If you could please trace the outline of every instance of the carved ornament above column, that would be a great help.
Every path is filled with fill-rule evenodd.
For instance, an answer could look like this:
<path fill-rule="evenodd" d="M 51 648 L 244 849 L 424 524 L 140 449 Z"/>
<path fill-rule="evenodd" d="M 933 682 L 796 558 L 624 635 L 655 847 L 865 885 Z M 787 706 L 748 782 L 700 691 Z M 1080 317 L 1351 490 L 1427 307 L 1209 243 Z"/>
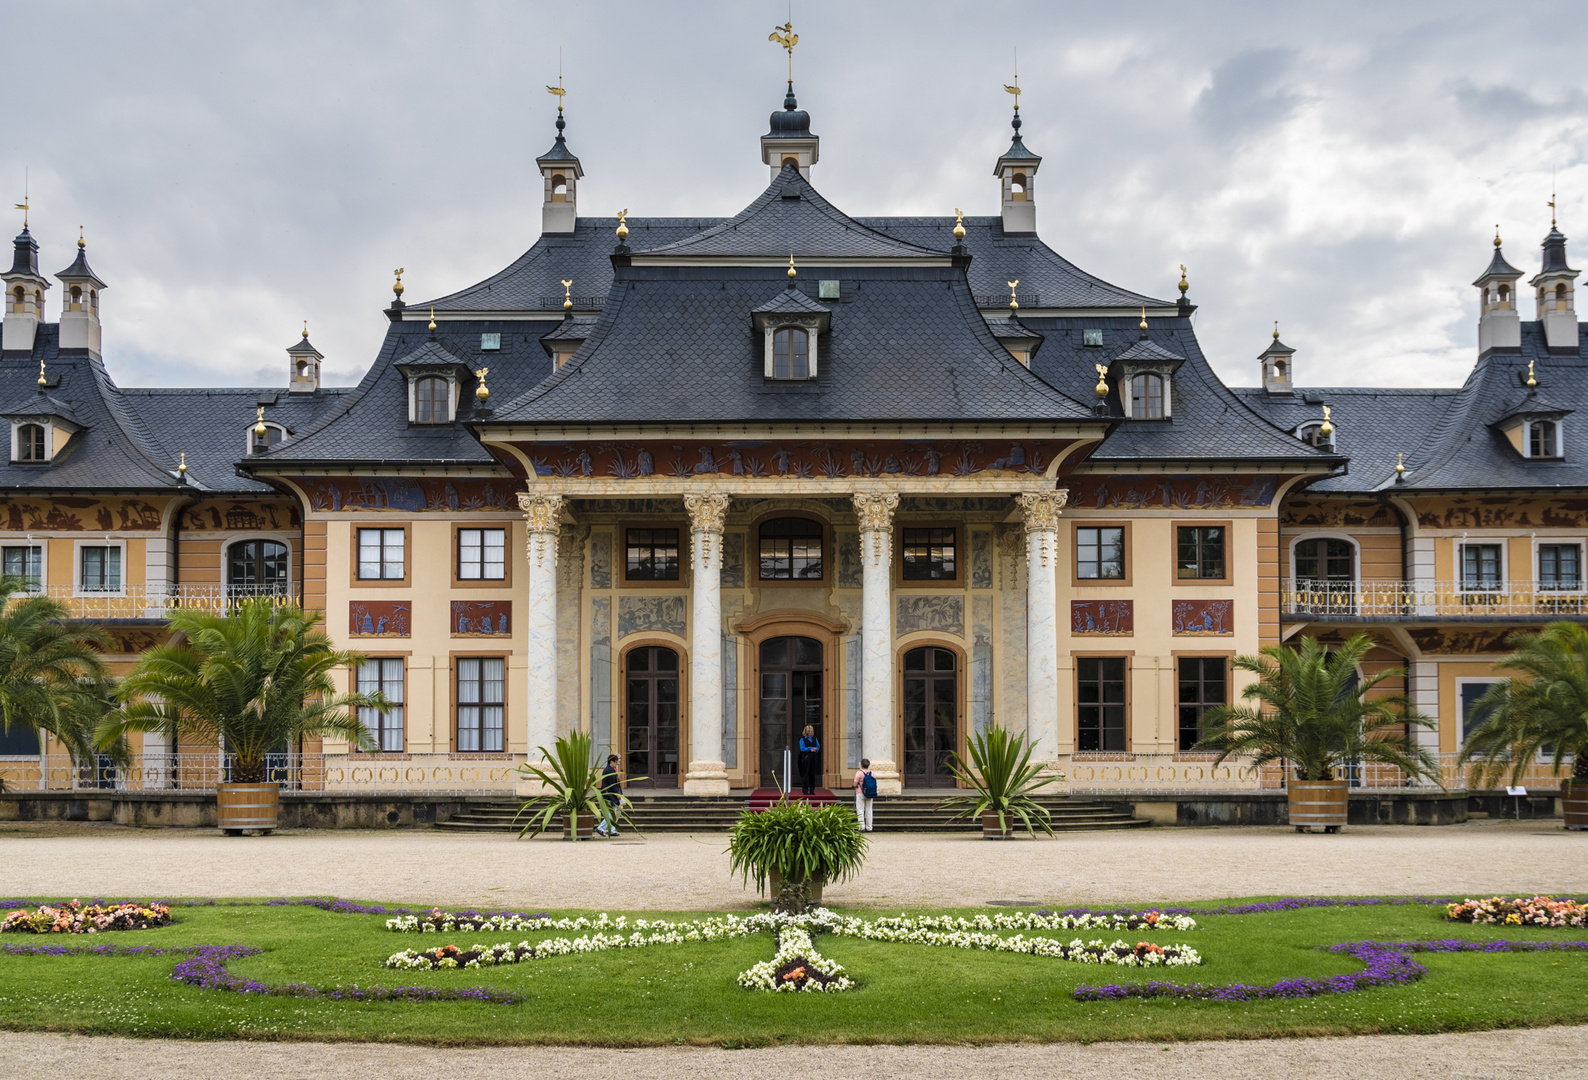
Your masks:
<path fill-rule="evenodd" d="M 1068 490 L 1021 494 L 1016 496 L 1023 515 L 1025 527 L 1028 532 L 1039 531 L 1057 531 L 1060 512 L 1067 502 Z"/>
<path fill-rule="evenodd" d="M 557 563 L 558 537 L 561 526 L 561 512 L 565 497 L 560 495 L 547 495 L 520 493 L 518 497 L 520 507 L 524 512 L 527 525 L 527 555 L 531 563 L 537 566 L 541 565 L 549 553 L 553 567 Z"/>
<path fill-rule="evenodd" d="M 890 529 L 893 515 L 899 503 L 899 495 L 889 493 L 873 494 L 869 493 L 856 493 L 851 496 L 859 522 L 859 527 L 862 532 L 871 531 L 885 531 Z"/>
<path fill-rule="evenodd" d="M 725 494 L 690 494 L 684 496 L 684 502 L 691 524 L 691 535 L 702 569 L 708 569 L 715 565 L 720 566 L 723 533 L 726 515 L 731 499 Z"/>

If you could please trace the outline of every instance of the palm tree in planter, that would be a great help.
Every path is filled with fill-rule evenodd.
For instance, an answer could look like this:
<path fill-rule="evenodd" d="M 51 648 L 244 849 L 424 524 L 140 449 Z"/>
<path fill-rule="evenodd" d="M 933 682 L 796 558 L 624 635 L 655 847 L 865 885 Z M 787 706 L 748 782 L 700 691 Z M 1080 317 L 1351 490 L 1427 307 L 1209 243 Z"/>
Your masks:
<path fill-rule="evenodd" d="M 821 902 L 823 886 L 852 877 L 862 866 L 869 846 L 853 810 L 835 803 L 815 808 L 803 800 L 791 801 L 785 796 L 760 813 L 746 809 L 732 827 L 729 847 L 730 873 L 737 872 L 747 885 L 753 877 L 758 893 L 767 894 L 769 883 L 773 910 L 803 912 L 809 904 Z"/>
<path fill-rule="evenodd" d="M 540 793 L 523 801 L 514 821 L 528 813 L 529 817 L 518 837 L 539 835 L 561 820 L 566 840 L 589 839 L 597 822 L 604 821 L 612 828 L 633 826 L 622 799 L 609 799 L 601 790 L 602 772 L 595 762 L 593 737 L 588 733 L 576 730 L 556 739 L 552 750 L 538 748 L 546 768 L 526 763 L 519 766 L 520 776 L 540 786 Z M 647 777 L 628 777 L 630 783 Z"/>
<path fill-rule="evenodd" d="M 1537 633 L 1516 635 L 1512 640 L 1517 649 L 1495 666 L 1522 674 L 1496 683 L 1474 706 L 1474 712 L 1485 719 L 1467 738 L 1461 750 L 1462 761 L 1477 761 L 1479 778 L 1492 785 L 1508 772 L 1513 783 L 1520 785 L 1529 765 L 1540 756 L 1549 756 L 1554 774 L 1558 776 L 1569 757 L 1572 761 L 1572 776 L 1563 786 L 1566 828 L 1588 830 L 1588 629 L 1571 622 L 1554 622 Z"/>
<path fill-rule="evenodd" d="M 42 749 L 45 734 L 51 735 L 79 761 L 93 758 L 92 736 L 108 707 L 109 687 L 100 653 L 108 641 L 99 628 L 69 623 L 70 613 L 62 603 L 48 596 L 30 593 L 30 582 L 20 577 L 0 574 L 0 730 L 9 733 L 16 726 L 37 732 Z"/>
<path fill-rule="evenodd" d="M 1364 680 L 1357 677 L 1357 665 L 1374 644 L 1368 636 L 1360 633 L 1332 651 L 1313 637 L 1304 638 L 1299 649 L 1283 645 L 1263 647 L 1259 656 L 1236 656 L 1232 666 L 1258 675 L 1241 693 L 1250 704 L 1224 706 L 1208 710 L 1203 719 L 1208 728 L 1193 750 L 1217 752 L 1216 765 L 1235 755 L 1248 758 L 1255 769 L 1275 762 L 1293 771 L 1286 782 L 1291 823 L 1301 832 L 1317 824 L 1334 833 L 1347 822 L 1348 782 L 1335 774 L 1369 760 L 1398 767 L 1408 778 L 1439 780 L 1438 758 L 1409 734 L 1408 727 L 1433 727 L 1432 721 L 1412 708 L 1404 695 L 1373 695 L 1388 681 L 1404 675 L 1403 669 L 1388 669 Z"/>
<path fill-rule="evenodd" d="M 169 738 L 225 748 L 232 758 L 231 782 L 218 785 L 218 822 L 229 835 L 240 835 L 244 829 L 273 830 L 279 815 L 279 784 L 268 779 L 266 757 L 277 746 L 330 735 L 368 752 L 378 749 L 355 710 L 368 708 L 384 713 L 391 707 L 380 694 L 337 693 L 334 676 L 338 670 L 355 668 L 366 659 L 361 653 L 338 649 L 318 626 L 320 614 L 267 598 L 242 599 L 224 615 L 180 610 L 167 617 L 172 640 L 146 652 L 118 690 L 122 708 L 106 717 L 97 734 L 101 745 L 113 743 L 131 731 L 156 731 Z"/>
<path fill-rule="evenodd" d="M 1030 761 L 1032 749 L 1024 733 L 1014 735 L 997 725 L 975 735 L 969 741 L 970 763 L 966 762 L 956 751 L 951 760 L 951 768 L 956 779 L 971 790 L 968 794 L 949 797 L 939 807 L 958 811 L 950 820 L 981 820 L 985 839 L 1005 839 L 1013 835 L 1016 817 L 1034 838 L 1037 829 L 1053 836 L 1050 811 L 1035 800 L 1034 794 L 1038 789 L 1064 779 L 1063 774 L 1051 772 L 1044 775 L 1045 763 Z"/>

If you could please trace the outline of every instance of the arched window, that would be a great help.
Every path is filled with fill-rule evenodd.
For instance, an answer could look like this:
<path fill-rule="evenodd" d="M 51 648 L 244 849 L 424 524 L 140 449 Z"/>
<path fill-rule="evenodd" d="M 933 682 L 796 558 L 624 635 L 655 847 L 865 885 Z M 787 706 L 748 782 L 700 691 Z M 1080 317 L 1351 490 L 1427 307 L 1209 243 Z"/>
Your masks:
<path fill-rule="evenodd" d="M 798 158 L 791 155 L 785 155 L 782 159 L 780 164 L 782 168 L 787 168 L 792 167 L 796 169 L 800 168 Z"/>
<path fill-rule="evenodd" d="M 1565 310 L 1567 298 L 1567 287 L 1565 283 L 1558 283 L 1555 288 L 1555 297 L 1557 310 Z"/>
<path fill-rule="evenodd" d="M 1163 376 L 1155 374 L 1145 373 L 1134 376 L 1131 381 L 1131 415 L 1133 419 L 1162 419 L 1164 414 Z"/>
<path fill-rule="evenodd" d="M 249 450 L 250 454 L 264 453 L 280 443 L 284 437 L 282 429 L 274 425 L 267 424 L 262 435 L 257 429 L 257 425 L 249 428 Z"/>
<path fill-rule="evenodd" d="M 228 550 L 228 589 L 233 594 L 255 595 L 278 593 L 285 590 L 289 581 L 289 556 L 287 547 L 280 542 L 260 539 L 251 539 L 233 543 Z"/>
<path fill-rule="evenodd" d="M 22 424 L 17 429 L 17 460 L 39 462 L 46 460 L 45 439 L 43 426 L 36 424 Z"/>
<path fill-rule="evenodd" d="M 1299 429 L 1297 437 L 1315 447 L 1327 447 L 1332 445 L 1331 439 L 1323 434 L 1321 421 L 1306 424 Z"/>
<path fill-rule="evenodd" d="M 81 310 L 82 296 L 82 290 L 80 286 L 76 285 L 72 285 L 69 290 L 70 310 L 76 311 Z"/>
<path fill-rule="evenodd" d="M 809 377 L 808 353 L 808 336 L 805 330 L 788 328 L 775 331 L 774 339 L 774 354 L 773 377 L 779 379 L 805 379 Z"/>
<path fill-rule="evenodd" d="M 766 521 L 759 528 L 759 578 L 764 581 L 787 580 L 820 580 L 823 576 L 823 529 L 819 522 L 803 518 L 780 518 Z"/>
<path fill-rule="evenodd" d="M 1027 201 L 1027 175 L 1023 172 L 1017 171 L 1012 174 L 1011 181 L 1011 201 Z"/>
<path fill-rule="evenodd" d="M 552 192 L 551 197 L 551 202 L 567 202 L 567 181 L 565 175 L 554 173 L 551 177 Z"/>
<path fill-rule="evenodd" d="M 415 381 L 415 421 L 422 424 L 445 423 L 449 422 L 449 390 L 447 380 L 437 376 L 424 376 Z"/>
<path fill-rule="evenodd" d="M 1503 283 L 1499 285 L 1498 292 L 1499 301 L 1502 306 L 1510 300 L 1510 286 Z"/>
<path fill-rule="evenodd" d="M 13 313 L 22 313 L 25 309 L 25 289 L 19 285 L 13 290 Z"/>
<path fill-rule="evenodd" d="M 1558 426 L 1555 421 L 1534 421 L 1529 426 L 1529 457 L 1538 458 L 1552 458 L 1560 456 Z"/>

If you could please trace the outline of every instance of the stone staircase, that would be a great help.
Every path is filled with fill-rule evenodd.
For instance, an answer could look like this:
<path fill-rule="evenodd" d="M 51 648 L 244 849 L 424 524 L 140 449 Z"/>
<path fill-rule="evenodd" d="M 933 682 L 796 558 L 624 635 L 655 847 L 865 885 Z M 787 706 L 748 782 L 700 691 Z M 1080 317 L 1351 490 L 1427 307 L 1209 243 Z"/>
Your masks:
<path fill-rule="evenodd" d="M 727 832 L 748 804 L 748 795 L 706 796 L 630 791 L 631 816 L 639 832 Z M 938 804 L 950 791 L 877 798 L 873 814 L 876 832 L 961 833 L 980 831 L 979 822 L 948 823 L 949 812 L 938 809 Z M 1039 797 L 1039 802 L 1050 811 L 1054 832 L 1148 827 L 1152 822 L 1132 817 L 1127 809 L 1060 796 Z M 435 827 L 455 831 L 516 831 L 524 823 L 512 824 L 518 805 L 510 801 L 474 803 Z"/>

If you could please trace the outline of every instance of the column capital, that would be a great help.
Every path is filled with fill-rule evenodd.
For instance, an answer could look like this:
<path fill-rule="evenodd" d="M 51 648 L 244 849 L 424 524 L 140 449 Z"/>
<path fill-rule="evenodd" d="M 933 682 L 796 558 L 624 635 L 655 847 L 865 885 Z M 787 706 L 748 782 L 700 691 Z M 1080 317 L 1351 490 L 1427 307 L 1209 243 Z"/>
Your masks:
<path fill-rule="evenodd" d="M 683 499 L 686 511 L 689 517 L 692 531 L 700 532 L 723 533 L 726 515 L 731 501 L 730 495 L 722 494 L 686 494 Z"/>
<path fill-rule="evenodd" d="M 885 531 L 891 527 L 892 518 L 900 500 L 899 495 L 892 493 L 854 493 L 851 497 L 858 518 L 861 531 Z"/>
<path fill-rule="evenodd" d="M 1027 532 L 1036 530 L 1056 531 L 1058 527 L 1058 518 L 1063 507 L 1067 504 L 1068 490 L 1062 489 L 1057 491 L 1019 494 L 1016 499 L 1020 506 Z"/>
<path fill-rule="evenodd" d="M 519 506 L 525 513 L 527 528 L 527 555 L 532 565 L 540 566 L 549 553 L 552 566 L 556 566 L 558 554 L 558 539 L 561 526 L 561 511 L 566 497 L 559 495 L 545 495 L 525 492 L 518 495 Z"/>

